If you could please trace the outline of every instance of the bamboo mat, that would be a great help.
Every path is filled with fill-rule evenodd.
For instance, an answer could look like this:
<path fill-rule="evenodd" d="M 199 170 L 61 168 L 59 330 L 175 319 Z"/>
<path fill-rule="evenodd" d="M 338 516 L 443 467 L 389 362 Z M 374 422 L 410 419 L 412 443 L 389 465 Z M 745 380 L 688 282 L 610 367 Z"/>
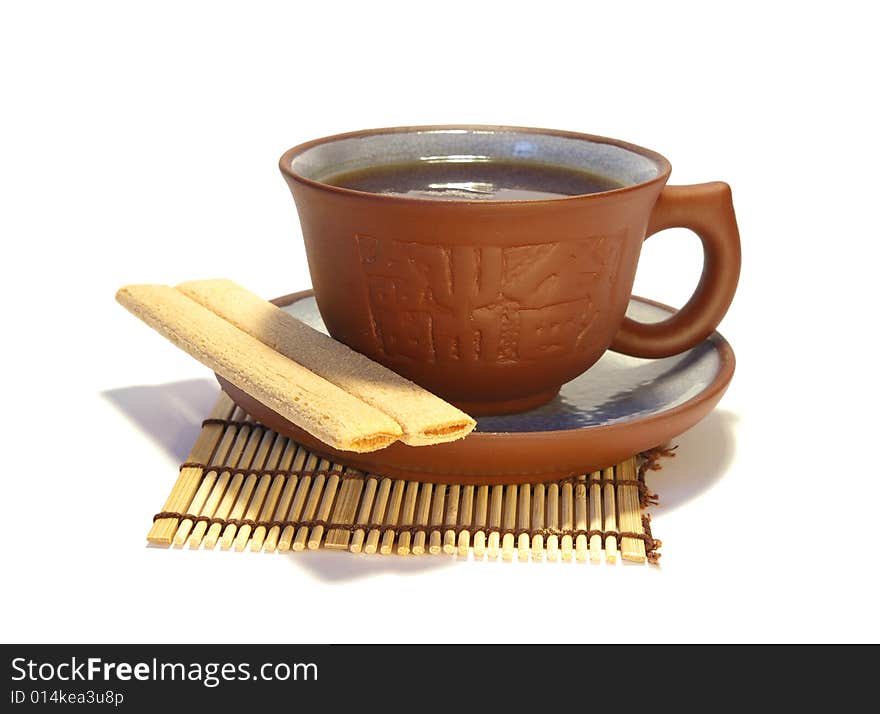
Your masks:
<path fill-rule="evenodd" d="M 221 392 L 197 439 L 161 512 L 157 513 L 147 537 L 151 544 L 212 548 L 274 552 L 328 549 L 388 555 L 455 554 L 465 557 L 472 551 L 474 558 L 593 562 L 622 560 L 657 563 L 660 541 L 653 538 L 644 508 L 657 500 L 645 484 L 645 471 L 659 468 L 658 459 L 673 452 L 661 447 L 623 461 L 612 468 L 556 482 L 519 485 L 482 486 L 422 483 L 366 474 L 313 455 L 302 446 L 254 421 Z"/>

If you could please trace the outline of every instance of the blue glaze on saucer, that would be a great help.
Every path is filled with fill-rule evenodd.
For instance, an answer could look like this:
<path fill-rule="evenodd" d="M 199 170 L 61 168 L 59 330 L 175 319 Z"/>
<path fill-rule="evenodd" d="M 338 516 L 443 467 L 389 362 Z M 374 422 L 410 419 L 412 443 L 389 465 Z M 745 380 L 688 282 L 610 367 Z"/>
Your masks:
<path fill-rule="evenodd" d="M 721 337 L 714 333 L 698 346 L 674 357 L 653 360 L 632 357 L 608 351 L 588 371 L 564 385 L 555 399 L 538 408 L 516 414 L 478 417 L 477 432 L 510 433 L 582 429 L 635 420 L 667 411 L 684 403 L 707 389 L 715 380 L 722 366 L 718 345 Z M 327 333 L 313 297 L 306 297 L 284 308 L 287 312 L 320 331 Z M 642 322 L 658 322 L 671 316 L 667 310 L 633 297 L 628 305 L 627 316 Z"/>

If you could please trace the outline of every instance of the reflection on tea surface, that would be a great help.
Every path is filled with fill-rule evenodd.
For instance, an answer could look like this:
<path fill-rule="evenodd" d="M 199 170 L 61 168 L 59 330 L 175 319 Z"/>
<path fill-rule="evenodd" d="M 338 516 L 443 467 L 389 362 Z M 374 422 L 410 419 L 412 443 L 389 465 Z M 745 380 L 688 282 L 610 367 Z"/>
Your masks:
<path fill-rule="evenodd" d="M 331 185 L 367 192 L 424 199 L 476 201 L 507 201 L 538 200 L 588 194 L 620 188 L 622 184 L 612 179 L 588 171 L 535 162 L 511 160 L 489 160 L 472 157 L 467 162 L 460 157 L 428 157 L 424 160 L 375 166 L 334 175 L 324 181 Z"/>

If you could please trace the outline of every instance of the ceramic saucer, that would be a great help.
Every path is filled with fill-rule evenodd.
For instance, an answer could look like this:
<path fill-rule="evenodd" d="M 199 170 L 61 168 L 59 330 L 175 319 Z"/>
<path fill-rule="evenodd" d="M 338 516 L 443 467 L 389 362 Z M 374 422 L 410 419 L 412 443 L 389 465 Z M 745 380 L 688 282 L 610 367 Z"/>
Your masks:
<path fill-rule="evenodd" d="M 476 430 L 463 440 L 426 447 L 411 447 L 398 442 L 382 450 L 363 454 L 335 451 L 218 376 L 222 387 L 238 405 L 269 427 L 337 463 L 391 477 L 443 483 L 513 483 L 552 480 L 601 469 L 637 453 L 666 442 L 693 426 L 712 410 L 725 391 L 734 373 L 735 359 L 730 345 L 717 331 L 696 347 L 675 357 L 653 360 L 636 358 L 608 351 L 590 370 L 563 386 L 557 398 L 539 408 L 511 415 L 479 417 Z M 273 302 L 316 329 L 326 332 L 311 290 L 277 299 Z M 672 308 L 633 296 L 626 315 L 644 322 L 660 322 L 674 312 Z"/>

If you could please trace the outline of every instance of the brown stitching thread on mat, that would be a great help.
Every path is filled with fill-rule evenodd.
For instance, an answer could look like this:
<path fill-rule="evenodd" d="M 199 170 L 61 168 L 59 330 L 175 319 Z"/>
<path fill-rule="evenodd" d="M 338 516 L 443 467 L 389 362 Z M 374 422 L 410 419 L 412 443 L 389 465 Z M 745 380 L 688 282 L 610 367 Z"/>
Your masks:
<path fill-rule="evenodd" d="M 183 470 L 185 468 L 198 468 L 204 470 L 208 468 L 207 466 L 199 462 L 192 462 L 188 461 L 183 463 L 179 466 L 179 470 Z"/>
<path fill-rule="evenodd" d="M 211 465 L 195 462 L 184 462 L 179 468 L 199 468 L 205 471 L 219 472 L 224 471 L 245 476 L 254 475 L 286 476 L 309 477 L 314 478 L 320 476 L 326 477 L 337 476 L 342 480 L 365 477 L 362 473 L 347 472 L 340 469 L 321 470 L 301 469 L 265 469 L 259 468 L 241 469 L 230 466 Z M 572 477 L 556 483 L 579 483 L 589 485 L 613 485 L 624 486 L 629 485 L 641 488 L 646 488 L 643 479 L 612 479 L 601 477 L 590 478 L 582 481 L 577 481 L 576 477 Z M 661 470 L 661 465 L 654 465 L 647 467 L 653 470 Z"/>
<path fill-rule="evenodd" d="M 661 540 L 653 538 L 650 525 L 651 519 L 651 515 L 646 513 L 642 515 L 642 523 L 645 533 L 643 538 L 646 546 L 646 556 L 649 563 L 657 565 L 661 555 L 658 551 L 662 544 Z"/>
<path fill-rule="evenodd" d="M 566 483 L 592 485 L 604 485 L 609 484 L 639 486 L 641 482 L 637 479 L 617 479 L 601 477 L 592 477 L 584 480 L 580 480 L 576 477 L 571 477 L 558 482 L 559 483 Z"/>
<path fill-rule="evenodd" d="M 442 533 L 451 530 L 458 534 L 464 531 L 492 533 L 503 535 L 512 534 L 516 537 L 522 534 L 532 537 L 539 535 L 546 537 L 550 535 L 562 536 L 569 535 L 576 537 L 580 535 L 585 535 L 589 538 L 595 534 L 604 537 L 615 536 L 619 539 L 625 537 L 643 540 L 649 548 L 654 544 L 659 548 L 660 542 L 656 540 L 648 533 L 640 533 L 625 531 L 593 529 L 589 530 L 579 529 L 554 529 L 550 528 L 532 529 L 494 528 L 485 526 L 475 527 L 470 525 L 446 524 L 433 526 L 410 526 L 402 527 L 399 532 L 423 531 L 429 535 L 435 532 Z M 377 526 L 358 526 L 364 528 L 378 527 Z M 335 524 L 330 524 L 329 528 L 335 528 Z M 389 529 L 396 530 L 396 527 L 385 527 Z"/>
<path fill-rule="evenodd" d="M 164 511 L 158 513 L 153 516 L 153 522 L 160 519 L 171 518 L 181 519 L 186 515 L 176 512 L 168 512 Z"/>
<path fill-rule="evenodd" d="M 219 524 L 223 525 L 230 522 L 224 519 L 206 516 L 196 516 L 196 514 L 175 512 L 163 512 L 153 515 L 153 522 L 160 519 L 171 518 L 178 520 L 191 520 L 194 525 L 204 521 L 207 525 Z"/>
<path fill-rule="evenodd" d="M 274 526 L 281 528 L 288 526 L 311 529 L 320 526 L 327 532 L 334 530 L 344 530 L 350 532 L 358 530 L 379 530 L 381 535 L 391 530 L 397 534 L 423 532 L 429 535 L 436 532 L 441 533 L 451 530 L 458 534 L 464 531 L 495 533 L 502 535 L 512 534 L 517 537 L 523 533 L 532 537 L 539 535 L 545 536 L 554 535 L 559 536 L 570 535 L 574 537 L 584 535 L 589 538 L 595 535 L 605 538 L 609 536 L 638 539 L 645 542 L 649 561 L 655 564 L 661 555 L 657 551 L 662 545 L 661 541 L 653 538 L 650 529 L 650 518 L 646 513 L 641 517 L 646 533 L 640 533 L 625 531 L 593 529 L 553 529 L 549 528 L 533 529 L 504 529 L 485 527 L 475 527 L 456 524 L 447 524 L 432 526 L 402 526 L 371 524 L 357 524 L 330 522 L 320 519 L 280 521 L 257 521 L 250 519 L 224 519 L 201 517 L 175 512 L 162 512 L 155 515 L 154 520 L 161 518 L 191 519 L 198 522 L 203 520 L 211 524 L 232 525 L 239 527 L 247 525 L 253 528 L 262 527 L 270 528 Z"/>
<path fill-rule="evenodd" d="M 453 531 L 456 537 L 462 532 L 469 531 L 473 528 L 469 525 L 451 524 L 440 524 L 442 525 L 420 526 L 411 526 L 412 529 L 416 531 L 424 531 L 429 536 L 434 533 L 438 533 L 442 535 L 447 531 Z"/>
<path fill-rule="evenodd" d="M 268 475 L 273 477 L 280 475 L 288 477 L 295 476 L 299 478 L 307 476 L 313 478 L 320 476 L 327 478 L 336 475 L 342 480 L 354 478 L 362 478 L 363 474 L 347 472 L 340 469 L 321 470 L 301 469 L 266 469 L 260 468 L 240 469 L 233 466 L 208 465 L 195 462 L 185 462 L 179 469 L 188 467 L 199 468 L 204 471 L 227 472 L 244 476 L 257 475 L 257 476 Z"/>
<path fill-rule="evenodd" d="M 657 471 L 662 470 L 662 466 L 660 463 L 660 458 L 674 458 L 677 445 L 671 447 L 659 446 L 651 448 L 639 454 L 640 462 L 637 473 L 639 484 L 639 499 L 640 507 L 644 509 L 651 505 L 657 505 L 659 502 L 659 496 L 648 488 L 645 478 L 648 470 Z"/>
<path fill-rule="evenodd" d="M 233 525 L 239 528 L 246 525 L 251 527 L 253 529 L 257 526 L 258 522 L 254 520 L 250 519 L 229 519 L 225 522 L 229 525 Z"/>

